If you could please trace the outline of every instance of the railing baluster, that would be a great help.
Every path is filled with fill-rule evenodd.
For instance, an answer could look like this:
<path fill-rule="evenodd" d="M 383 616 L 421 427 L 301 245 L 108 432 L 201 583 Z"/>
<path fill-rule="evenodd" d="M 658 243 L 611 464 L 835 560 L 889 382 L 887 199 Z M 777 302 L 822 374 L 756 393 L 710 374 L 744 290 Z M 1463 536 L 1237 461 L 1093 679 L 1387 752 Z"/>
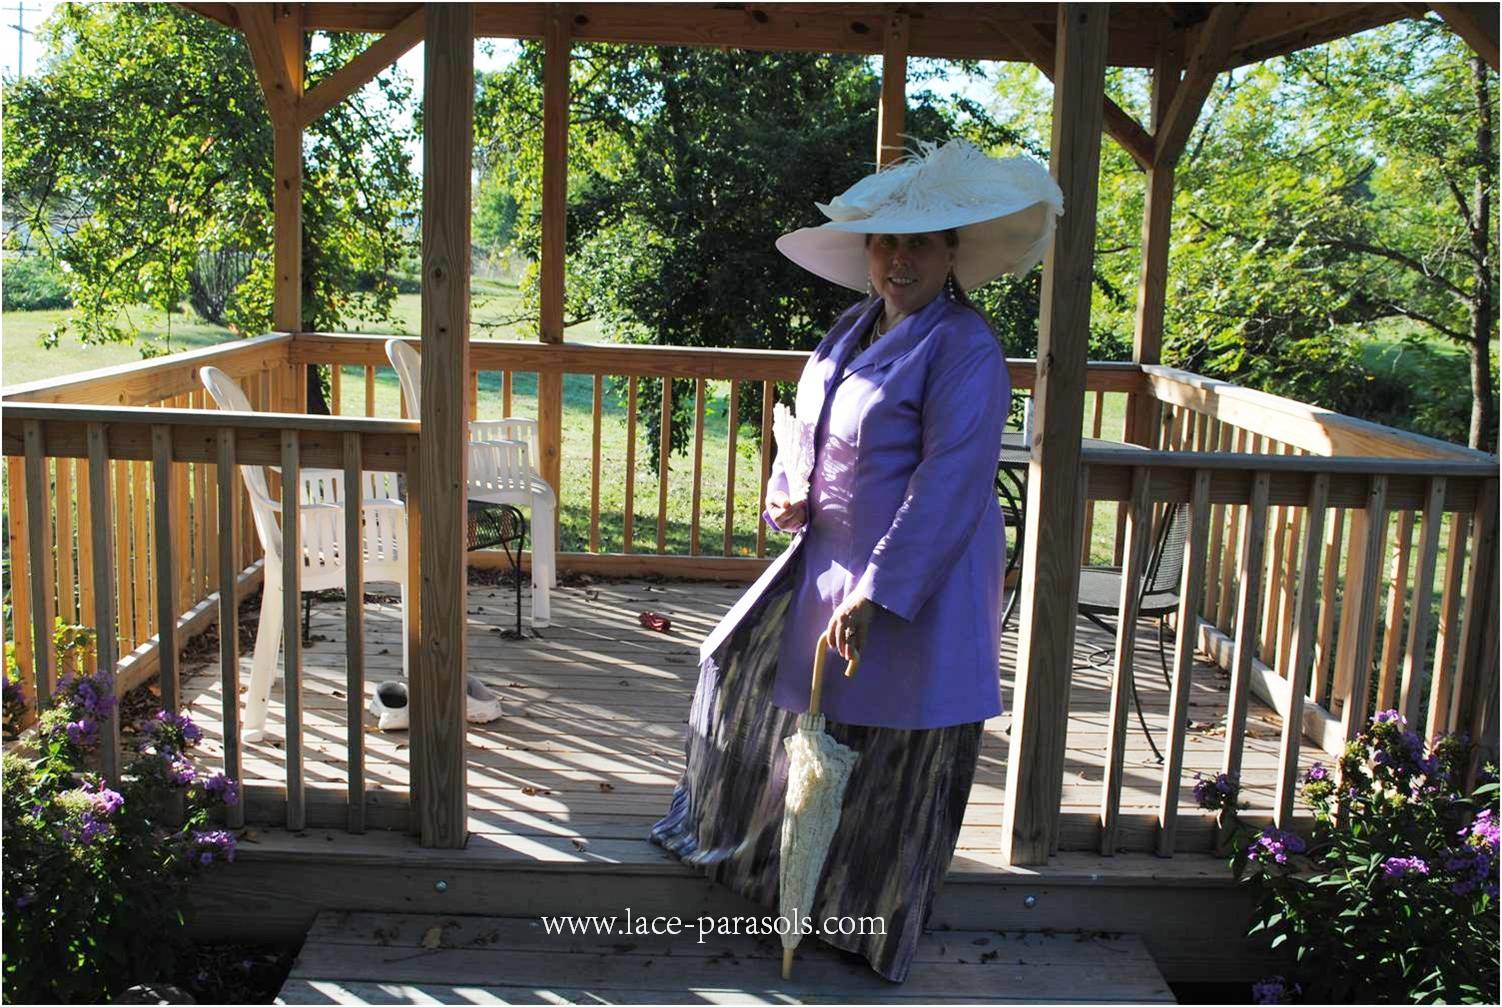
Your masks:
<path fill-rule="evenodd" d="M 597 373 L 593 377 L 591 472 L 591 488 L 589 550 L 594 553 L 600 552 L 600 486 L 602 451 L 602 415 L 604 384 L 604 375 Z"/>
<path fill-rule="evenodd" d="M 361 435 L 347 432 L 343 435 L 344 463 L 344 539 L 346 579 L 346 658 L 347 736 L 348 740 L 347 827 L 351 833 L 363 833 L 366 827 L 366 796 L 363 740 L 364 736 L 363 716 L 365 649 L 363 613 L 364 553 L 364 534 L 362 526 L 362 504 L 363 492 Z"/>
<path fill-rule="evenodd" d="M 332 415 L 337 416 L 342 415 L 342 376 L 343 368 L 342 364 L 336 363 L 330 365 L 330 411 Z"/>
<path fill-rule="evenodd" d="M 1140 583 L 1152 539 L 1151 526 L 1152 509 L 1149 499 L 1149 469 L 1133 468 L 1130 498 L 1120 505 L 1127 516 L 1126 545 L 1123 556 L 1120 603 L 1108 725 L 1108 738 L 1100 813 L 1101 825 L 1099 853 L 1104 856 L 1113 855 L 1116 849 L 1127 730 L 1128 704 L 1133 688 L 1136 631 L 1140 598 Z"/>
<path fill-rule="evenodd" d="M 405 652 L 409 675 L 424 674 L 424 661 L 420 660 L 422 591 L 421 548 L 422 507 L 424 503 L 424 489 L 421 478 L 420 442 L 413 437 L 409 442 L 405 460 L 407 543 L 407 586 L 405 602 Z M 414 732 L 409 770 L 409 781 L 419 779 L 423 770 L 421 761 L 431 749 L 431 741 L 426 732 L 428 720 L 420 719 L 413 723 Z M 412 810 L 408 822 L 408 832 L 413 835 L 421 835 L 422 814 L 418 813 L 419 802 L 409 783 L 409 806 Z"/>
<path fill-rule="evenodd" d="M 368 364 L 365 368 L 364 383 L 364 393 L 365 397 L 364 406 L 366 417 L 375 417 L 375 383 L 376 367 Z"/>
<path fill-rule="evenodd" d="M 1262 619 L 1260 651 L 1263 661 L 1281 674 L 1283 670 L 1278 659 L 1277 635 L 1281 620 L 1279 604 L 1283 594 L 1283 582 L 1286 572 L 1283 560 L 1286 534 L 1286 506 L 1279 505 L 1273 507 L 1270 517 L 1272 540 L 1268 553 L 1269 568 L 1266 577 Z M 1273 455 L 1283 454 L 1281 446 L 1269 442 L 1268 454 Z"/>
<path fill-rule="evenodd" d="M 1337 690 L 1343 701 L 1342 718 L 1342 737 L 1349 743 L 1364 727 L 1367 714 L 1367 699 L 1372 670 L 1377 612 L 1380 601 L 1380 581 L 1384 563 L 1389 512 L 1387 506 L 1388 478 L 1384 474 L 1372 477 L 1365 510 L 1352 518 L 1351 563 L 1348 569 L 1344 604 L 1351 617 L 1342 621 L 1342 648 L 1337 657 Z"/>
<path fill-rule="evenodd" d="M 1083 531 L 1081 565 L 1090 565 L 1092 561 L 1092 542 L 1097 501 L 1091 500 L 1086 504 L 1085 521 Z M 1097 389 L 1093 395 L 1092 415 L 1090 427 L 1091 431 L 1090 436 L 1097 439 L 1101 438 L 1103 403 L 1104 392 Z"/>
<path fill-rule="evenodd" d="M 199 600 L 192 592 L 189 586 L 191 569 L 191 543 L 189 519 L 189 473 L 186 463 L 172 462 L 170 467 L 174 520 L 172 531 L 175 564 L 169 574 L 175 575 L 176 599 L 184 610 L 190 608 Z M 174 408 L 187 408 L 187 396 L 179 396 L 174 402 Z M 173 617 L 181 613 L 174 608 Z"/>
<path fill-rule="evenodd" d="M 48 511 L 49 489 L 42 422 L 28 419 L 23 426 L 25 470 L 26 520 L 31 551 L 30 580 L 34 675 L 37 711 L 42 712 L 51 707 L 54 678 L 54 653 L 52 639 L 54 603 L 53 573 L 51 559 L 53 546 L 51 523 Z"/>
<path fill-rule="evenodd" d="M 638 378 L 633 374 L 628 381 L 628 404 L 623 539 L 623 552 L 630 554 L 633 550 L 635 471 Z"/>
<path fill-rule="evenodd" d="M 478 420 L 479 386 L 480 375 L 478 370 L 470 371 L 469 386 L 468 413 L 470 421 Z"/>
<path fill-rule="evenodd" d="M 300 629 L 302 548 L 299 515 L 300 493 L 300 443 L 297 431 L 283 431 L 281 437 L 282 487 L 282 563 L 285 744 L 287 786 L 287 829 L 301 832 L 306 823 L 302 744 L 301 639 Z"/>
<path fill-rule="evenodd" d="M 175 568 L 174 502 L 171 484 L 173 443 L 171 427 L 155 424 L 151 429 L 154 502 L 156 621 L 159 644 L 158 651 L 158 666 L 162 708 L 176 713 L 182 704 L 177 664 L 178 649 Z"/>
<path fill-rule="evenodd" d="M 51 496 L 55 517 L 55 550 L 57 569 L 56 579 L 57 605 L 56 615 L 66 623 L 73 624 L 78 622 L 74 559 L 75 555 L 73 505 L 72 459 L 57 458 L 55 462 L 55 475 L 54 490 Z M 79 529 L 87 527 L 79 523 Z"/>
<path fill-rule="evenodd" d="M 206 462 L 200 461 L 193 465 L 194 479 L 194 507 L 193 522 L 196 533 L 195 540 L 195 601 L 207 598 L 215 589 L 212 585 L 211 570 L 217 565 L 211 560 L 210 528 L 214 527 L 211 512 L 208 466 Z M 205 410 L 205 392 L 197 392 L 194 397 L 194 409 Z"/>
<path fill-rule="evenodd" d="M 75 459 L 75 477 L 74 482 L 78 506 L 78 541 L 79 621 L 102 634 L 106 632 L 97 615 L 95 600 L 95 583 L 93 498 L 91 475 L 88 458 Z M 98 669 L 95 651 L 85 655 L 85 666 L 88 674 L 93 675 Z M 106 458 L 105 477 L 108 481 L 108 462 Z M 108 631 L 113 632 L 112 625 Z"/>
<path fill-rule="evenodd" d="M 1403 510 L 1399 516 L 1396 551 L 1393 571 L 1389 584 L 1387 612 L 1377 694 L 1377 710 L 1387 710 L 1395 706 L 1398 689 L 1398 671 L 1402 653 L 1402 636 L 1414 515 L 1413 510 Z"/>
<path fill-rule="evenodd" d="M 723 552 L 726 557 L 732 556 L 735 519 L 736 474 L 737 466 L 738 404 L 739 381 L 732 379 L 729 385 L 727 409 L 727 445 L 725 515 Z"/>
<path fill-rule="evenodd" d="M 513 413 L 513 382 L 514 372 L 508 369 L 502 373 L 502 404 L 504 417 L 511 417 Z"/>
<path fill-rule="evenodd" d="M 671 375 L 662 378 L 661 406 L 659 428 L 658 514 L 656 548 L 659 554 L 665 553 L 667 536 L 667 507 L 670 460 L 672 440 L 673 391 Z"/>
<path fill-rule="evenodd" d="M 1235 579 L 1238 568 L 1235 561 L 1241 554 L 1241 521 L 1242 505 L 1224 505 L 1225 518 L 1229 523 L 1223 545 L 1225 555 L 1221 563 L 1218 604 L 1219 619 L 1217 623 L 1220 629 L 1229 635 L 1232 631 L 1233 605 L 1235 598 Z M 1233 432 L 1233 445 L 1226 445 L 1238 454 L 1246 450 L 1246 431 L 1226 423 L 1224 430 Z"/>
<path fill-rule="evenodd" d="M 1288 529 L 1283 560 L 1284 573 L 1279 608 L 1278 645 L 1278 667 L 1285 678 L 1291 677 L 1290 666 L 1297 606 L 1297 593 L 1301 585 L 1300 575 L 1301 565 L 1299 561 L 1303 540 L 1305 517 L 1303 509 L 1290 506 L 1285 510 Z M 1296 456 L 1304 454 L 1301 450 L 1289 446 L 1286 453 Z"/>
<path fill-rule="evenodd" d="M 1484 484 L 1473 513 L 1470 552 L 1472 559 L 1467 577 L 1457 665 L 1458 690 L 1448 718 L 1449 730 L 1465 730 L 1476 738 L 1486 705 L 1496 703 L 1492 693 L 1497 669 L 1496 630 L 1498 560 L 1497 526 L 1498 482 L 1490 478 Z"/>
<path fill-rule="evenodd" d="M 1450 528 L 1447 543 L 1446 569 L 1437 634 L 1428 712 L 1424 735 L 1428 740 L 1447 732 L 1450 712 L 1459 678 L 1454 666 L 1457 648 L 1462 581 L 1466 563 L 1470 515 L 1459 511 L 1450 513 Z"/>
<path fill-rule="evenodd" d="M 1179 607 L 1177 615 L 1169 722 L 1170 729 L 1159 801 L 1159 825 L 1156 848 L 1159 856 L 1173 855 L 1177 827 L 1180 787 L 1187 727 L 1198 609 L 1204 581 L 1204 561 L 1208 538 L 1208 502 L 1210 475 L 1209 470 L 1194 470 L 1189 501 L 1191 518 L 1185 547 Z"/>
<path fill-rule="evenodd" d="M 23 691 L 36 698 L 32 641 L 33 626 L 28 625 L 31 621 L 31 578 L 35 567 L 30 546 L 29 522 L 20 518 L 26 511 L 25 457 L 12 456 L 7 459 L 8 536 L 12 614 L 11 628 Z"/>
<path fill-rule="evenodd" d="M 89 617 L 96 632 L 94 655 L 96 668 L 114 669 L 117 662 L 113 586 L 109 565 L 106 561 L 92 565 L 90 572 L 92 593 Z M 102 424 L 90 423 L 87 428 L 87 466 L 88 496 L 104 515 L 110 513 L 110 483 L 107 430 Z M 121 767 L 119 706 L 117 702 L 101 728 L 100 766 L 111 785 L 119 784 Z M 107 518 L 84 525 L 88 532 L 80 537 L 89 540 L 93 555 L 106 558 L 113 554 L 113 525 Z"/>
<path fill-rule="evenodd" d="M 1228 693 L 1222 772 L 1238 778 L 1241 773 L 1246 729 L 1248 694 L 1256 648 L 1264 554 L 1267 537 L 1268 507 L 1271 473 L 1262 469 L 1254 474 L 1241 537 L 1238 563 L 1239 579 L 1236 600 L 1234 647 Z"/>
<path fill-rule="evenodd" d="M 115 507 L 115 561 L 114 566 L 117 585 L 117 601 L 119 626 L 117 654 L 123 654 L 133 649 L 135 637 L 134 601 L 135 597 L 130 559 L 132 532 L 130 500 L 130 474 L 133 464 L 122 460 L 113 460 L 112 467 L 115 485 L 114 499 Z"/>
<path fill-rule="evenodd" d="M 1204 598 L 1202 602 L 1202 616 L 1211 625 L 1218 625 L 1220 621 L 1220 596 L 1219 591 L 1220 573 L 1223 563 L 1226 504 L 1212 505 L 1210 521 L 1211 537 L 1207 553 L 1207 570 Z M 1222 426 L 1220 421 L 1212 417 L 1208 425 L 1204 451 L 1225 451 L 1227 447 L 1222 444 Z"/>
<path fill-rule="evenodd" d="M 758 491 L 758 515 L 766 511 L 766 487 L 769 478 L 774 447 L 772 432 L 772 420 L 775 397 L 775 382 L 765 381 L 763 385 L 760 458 L 761 456 L 760 479 Z M 756 556 L 764 557 L 767 529 L 766 521 L 757 519 Z"/>
<path fill-rule="evenodd" d="M 706 380 L 702 377 L 697 379 L 695 389 L 694 433 L 695 431 L 692 484 L 690 544 L 690 555 L 696 556 L 700 554 L 700 541 L 703 449 L 706 396 Z"/>
<path fill-rule="evenodd" d="M 1334 511 L 1333 520 L 1329 521 L 1325 537 L 1324 557 L 1321 566 L 1322 590 L 1320 604 L 1320 618 L 1315 647 L 1314 667 L 1312 672 L 1310 697 L 1312 702 L 1323 705 L 1327 703 L 1326 683 L 1331 662 L 1336 610 L 1336 591 L 1339 573 L 1344 526 L 1345 509 L 1339 508 Z"/>
<path fill-rule="evenodd" d="M 1278 779 L 1274 808 L 1274 823 L 1281 828 L 1291 828 L 1298 777 L 1299 755 L 1303 731 L 1303 711 L 1313 659 L 1317 612 L 1316 605 L 1320 589 L 1318 570 L 1330 481 L 1328 473 L 1318 473 L 1312 478 L 1306 506 L 1308 518 L 1299 565 L 1294 636 L 1289 674 L 1288 707 L 1283 719 Z"/>
<path fill-rule="evenodd" d="M 217 514 L 218 528 L 219 635 L 221 674 L 221 702 L 224 744 L 224 773 L 231 779 L 242 782 L 240 726 L 240 685 L 238 639 L 237 553 L 235 540 L 239 529 L 235 458 L 236 433 L 233 428 L 221 427 L 217 432 L 216 478 L 219 506 Z M 245 791 L 242 784 L 240 802 L 226 809 L 226 823 L 233 828 L 243 826 L 245 818 Z"/>
<path fill-rule="evenodd" d="M 147 518 L 148 483 L 146 462 L 136 461 L 132 463 L 132 511 L 133 539 L 132 543 L 134 612 L 135 616 L 135 645 L 147 642 L 156 620 L 148 561 L 150 554 Z"/>
<path fill-rule="evenodd" d="M 1429 642 L 1433 585 L 1446 489 L 1446 478 L 1434 477 L 1429 480 L 1422 517 L 1417 564 L 1409 609 L 1410 615 L 1398 704 L 1411 727 L 1419 723 L 1424 687 L 1423 677 Z"/>

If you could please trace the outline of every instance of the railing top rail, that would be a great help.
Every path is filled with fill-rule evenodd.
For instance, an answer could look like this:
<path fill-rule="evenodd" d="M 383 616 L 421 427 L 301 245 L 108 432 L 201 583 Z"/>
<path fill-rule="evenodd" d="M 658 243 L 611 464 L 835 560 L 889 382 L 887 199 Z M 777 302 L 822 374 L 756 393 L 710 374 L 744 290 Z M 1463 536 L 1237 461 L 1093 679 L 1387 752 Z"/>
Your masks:
<path fill-rule="evenodd" d="M 1477 460 L 1452 458 L 1427 459 L 1360 456 L 1323 456 L 1277 455 L 1242 453 L 1153 451 L 1125 446 L 1121 448 L 1084 448 L 1080 453 L 1081 464 L 1091 465 L 1141 467 L 1183 470 L 1219 470 L 1320 473 L 1356 476 L 1373 475 L 1464 478 L 1498 478 L 1502 473 L 1497 456 L 1476 452 Z"/>
<path fill-rule="evenodd" d="M 1141 365 L 1150 392 L 1160 400 L 1187 407 L 1263 435 L 1326 456 L 1366 456 L 1495 461 L 1495 456 L 1456 444 L 1345 415 L 1324 408 L 1163 365 Z"/>
<path fill-rule="evenodd" d="M 121 407 L 51 403 L 6 403 L 0 404 L 0 416 L 8 423 L 25 420 L 86 422 L 108 424 L 135 424 L 200 427 L 211 426 L 250 430 L 286 430 L 315 433 L 419 434 L 421 425 L 415 420 L 345 416 L 330 416 L 260 411 L 203 410 L 150 407 Z"/>
<path fill-rule="evenodd" d="M 197 384 L 197 368 L 209 363 L 233 371 L 232 362 L 257 359 L 270 351 L 289 346 L 294 339 L 290 333 L 280 332 L 240 341 L 230 342 L 185 352 L 48 379 L 0 388 L 0 400 L 7 402 L 49 402 L 107 404 L 121 405 L 132 399 L 140 401 L 179 393 L 169 390 L 155 397 L 153 391 Z"/>

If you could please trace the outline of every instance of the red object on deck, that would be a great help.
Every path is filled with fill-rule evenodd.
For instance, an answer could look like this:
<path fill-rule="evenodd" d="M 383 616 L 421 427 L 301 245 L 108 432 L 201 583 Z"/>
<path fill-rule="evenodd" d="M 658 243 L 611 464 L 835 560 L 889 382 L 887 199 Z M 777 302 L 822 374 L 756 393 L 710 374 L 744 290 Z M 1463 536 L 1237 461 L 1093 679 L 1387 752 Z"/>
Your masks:
<path fill-rule="evenodd" d="M 668 617 L 651 611 L 644 611 L 639 614 L 639 621 L 644 628 L 665 633 L 671 630 L 671 622 Z"/>

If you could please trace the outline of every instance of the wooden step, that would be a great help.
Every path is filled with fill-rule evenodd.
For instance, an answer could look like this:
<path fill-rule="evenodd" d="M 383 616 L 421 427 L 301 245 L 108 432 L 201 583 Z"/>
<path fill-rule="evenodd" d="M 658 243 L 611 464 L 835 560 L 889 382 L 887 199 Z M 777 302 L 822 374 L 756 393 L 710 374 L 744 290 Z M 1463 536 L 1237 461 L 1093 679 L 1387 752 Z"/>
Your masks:
<path fill-rule="evenodd" d="M 753 936 L 743 932 L 766 917 L 737 919 L 742 934 L 702 933 L 699 918 L 685 914 L 679 936 L 619 932 L 627 926 L 624 913 L 611 919 L 616 934 L 550 933 L 540 918 L 323 911 L 319 913 L 277 1002 L 292 1004 L 373 1003 L 593 1003 L 898 1003 L 1175 1003 L 1155 962 L 1138 936 L 986 931 L 931 931 L 923 937 L 906 983 L 896 985 L 881 978 L 861 959 L 808 937 L 799 947 L 792 980 L 780 978 L 781 946 L 776 936 Z M 710 928 L 722 932 L 731 924 L 717 918 Z"/>

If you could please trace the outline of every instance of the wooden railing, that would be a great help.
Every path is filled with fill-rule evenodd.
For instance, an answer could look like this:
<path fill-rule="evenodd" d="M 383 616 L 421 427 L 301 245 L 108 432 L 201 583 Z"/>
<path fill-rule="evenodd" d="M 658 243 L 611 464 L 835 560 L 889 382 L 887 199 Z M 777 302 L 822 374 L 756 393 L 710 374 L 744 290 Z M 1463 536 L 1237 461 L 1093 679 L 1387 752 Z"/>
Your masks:
<path fill-rule="evenodd" d="M 294 486 L 303 467 L 342 470 L 345 486 L 358 486 L 361 471 L 413 473 L 419 432 L 415 422 L 336 419 L 285 413 L 233 413 L 174 408 L 121 408 L 8 402 L 1 439 L 5 456 L 21 462 L 26 481 L 9 511 L 12 526 L 26 526 L 29 538 L 13 556 L 11 591 L 28 590 L 26 609 L 16 609 L 14 637 L 28 642 L 27 691 L 46 709 L 55 683 L 49 632 L 61 598 L 55 571 L 71 553 L 54 531 L 65 497 L 48 475 L 82 464 L 85 474 L 79 485 L 100 515 L 117 514 L 115 473 L 136 466 L 150 484 L 151 538 L 132 543 L 132 579 L 117 585 L 109 562 L 93 562 L 86 580 L 88 608 L 79 618 L 93 627 L 119 629 L 98 634 L 94 663 L 139 675 L 140 659 L 117 661 L 117 641 L 149 632 L 163 708 L 176 709 L 183 704 L 178 653 L 199 609 L 219 623 L 224 772 L 241 779 L 238 596 L 263 574 L 261 562 L 245 565 L 246 551 L 261 556 L 253 530 L 248 532 L 238 465 L 279 466 L 282 481 Z M 297 831 L 310 824 L 304 762 L 299 595 L 302 563 L 284 563 L 284 786 L 249 786 L 242 805 L 228 810 L 231 825 L 243 824 L 246 806 Z M 341 817 L 353 832 L 365 828 L 367 795 L 363 764 L 364 648 L 362 606 L 347 605 L 347 786 L 340 805 Z M 183 615 L 183 586 L 209 581 L 186 575 L 179 550 L 199 542 L 191 521 L 206 521 L 211 510 L 213 525 L 202 532 L 214 543 L 213 582 L 240 588 L 234 592 L 215 589 Z M 135 524 L 131 516 L 88 522 L 84 537 L 95 558 L 113 555 L 112 538 Z M 190 466 L 215 488 L 213 507 L 185 508 L 173 478 Z M 300 556 L 295 494 L 285 494 L 281 514 L 285 555 Z M 107 773 L 117 779 L 120 766 L 119 718 L 104 729 L 102 762 Z M 346 572 L 346 598 L 363 598 L 360 550 L 354 548 Z M 138 580 L 143 571 L 154 599 L 146 623 L 139 626 Z M 346 534 L 359 540 L 361 513 L 346 497 Z M 250 368 L 241 380 L 251 388 L 264 381 L 265 368 Z M 410 584 L 417 582 L 415 549 L 407 551 Z M 313 824 L 329 825 L 325 801 Z M 416 618 L 409 620 L 409 644 L 416 631 Z M 150 552 L 137 564 L 134 549 Z M 408 478 L 410 506 L 416 481 Z"/>
<path fill-rule="evenodd" d="M 1250 696 L 1257 694 L 1302 730 L 1283 730 L 1276 795 L 1249 815 L 1284 823 L 1292 813 L 1293 778 L 1303 737 L 1334 755 L 1375 707 L 1398 706 L 1429 734 L 1462 728 L 1481 738 L 1496 728 L 1486 717 L 1496 685 L 1496 458 L 1165 368 L 1092 363 L 1087 382 L 1085 432 L 1113 438 L 1126 396 L 1150 396 L 1161 408 L 1150 449 L 1086 450 L 1085 561 L 1104 562 L 1112 552 L 1130 574 L 1144 566 L 1154 509 L 1172 501 L 1190 505 L 1194 517 L 1185 569 L 1177 638 L 1161 807 L 1150 817 L 1120 809 L 1125 705 L 1136 625 L 1124 618 L 1118 636 L 1105 775 L 1098 812 L 1062 810 L 1057 834 L 1062 849 L 1203 849 L 1211 826 L 1204 816 L 1177 813 L 1194 649 L 1208 653 L 1231 673 L 1222 766 L 1240 768 Z M 286 463 L 344 468 L 350 437 L 364 468 L 404 472 L 417 427 L 391 418 L 401 409 L 380 336 L 280 335 L 5 391 L 4 452 L 8 458 L 13 637 L 24 669 L 37 668 L 44 696 L 49 674 L 36 646 L 54 615 L 117 628 L 99 658 L 115 661 L 127 686 L 158 670 L 166 699 L 176 664 L 158 644 L 166 627 L 178 641 L 219 619 L 221 646 L 234 647 L 232 599 L 258 585 L 260 555 L 239 484 L 221 467 L 234 462 Z M 542 424 L 540 467 L 560 485 L 560 514 L 572 507 L 579 546 L 560 553 L 560 568 L 627 576 L 660 573 L 721 579 L 755 577 L 768 547 L 760 515 L 771 450 L 770 414 L 778 383 L 795 382 L 805 358 L 797 353 L 476 341 L 471 344 L 471 415 L 535 415 Z M 648 472 L 633 400 L 643 389 L 692 382 L 688 461 L 668 453 L 675 419 L 664 407 L 659 445 L 670 464 Z M 723 460 L 704 452 L 716 432 L 707 405 L 716 381 L 731 416 L 740 395 L 759 394 L 762 448 L 744 458 L 735 423 L 725 424 Z M 282 409 L 282 415 L 203 413 L 196 369 L 209 362 L 240 378 L 258 409 Z M 569 425 L 523 392 L 534 375 L 559 375 L 576 394 Z M 287 788 L 248 794 L 252 817 L 285 800 L 289 824 L 310 814 L 289 752 Z M 335 418 L 302 416 L 306 367 L 331 364 Z M 673 541 L 668 502 L 674 492 L 688 496 L 687 541 Z M 1033 387 L 1033 361 L 1009 360 L 1015 390 Z M 350 725 L 359 725 L 363 683 L 350 682 Z M 655 479 L 656 522 L 634 506 Z M 400 827 L 406 812 L 381 808 L 371 822 Z M 1090 551 L 1091 529 L 1112 527 L 1108 548 Z M 351 727 L 350 774 L 360 771 L 360 741 Z M 350 826 L 363 825 L 365 800 L 350 801 Z M 358 676 L 358 633 L 352 629 L 350 666 Z M 225 696 L 233 696 L 234 659 L 227 659 Z M 621 485 L 611 483 L 610 465 L 622 454 Z M 226 704 L 226 742 L 239 712 Z"/>

